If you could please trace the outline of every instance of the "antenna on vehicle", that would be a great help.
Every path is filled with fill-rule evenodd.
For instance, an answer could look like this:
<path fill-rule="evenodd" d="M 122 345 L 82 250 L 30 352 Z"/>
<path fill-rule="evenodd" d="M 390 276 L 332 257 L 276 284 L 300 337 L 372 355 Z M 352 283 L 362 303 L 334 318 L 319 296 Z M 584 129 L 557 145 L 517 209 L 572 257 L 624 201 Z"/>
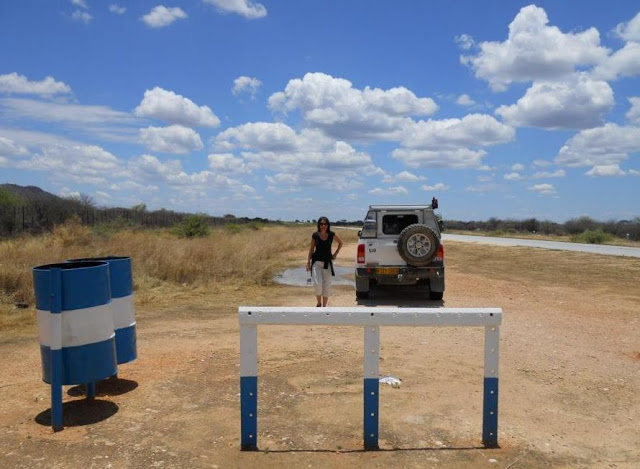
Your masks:
<path fill-rule="evenodd" d="M 431 204 L 432 209 L 437 209 L 438 207 L 438 200 L 435 196 L 434 198 L 433 196 Z"/>

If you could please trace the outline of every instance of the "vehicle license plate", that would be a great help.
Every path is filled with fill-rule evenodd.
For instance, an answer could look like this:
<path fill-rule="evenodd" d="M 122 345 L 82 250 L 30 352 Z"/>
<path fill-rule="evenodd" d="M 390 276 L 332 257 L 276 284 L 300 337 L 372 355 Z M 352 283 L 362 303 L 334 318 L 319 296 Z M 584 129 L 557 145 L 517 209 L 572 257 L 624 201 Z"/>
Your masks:
<path fill-rule="evenodd" d="M 377 271 L 378 274 L 383 274 L 394 275 L 398 274 L 399 271 L 398 268 L 378 268 Z"/>

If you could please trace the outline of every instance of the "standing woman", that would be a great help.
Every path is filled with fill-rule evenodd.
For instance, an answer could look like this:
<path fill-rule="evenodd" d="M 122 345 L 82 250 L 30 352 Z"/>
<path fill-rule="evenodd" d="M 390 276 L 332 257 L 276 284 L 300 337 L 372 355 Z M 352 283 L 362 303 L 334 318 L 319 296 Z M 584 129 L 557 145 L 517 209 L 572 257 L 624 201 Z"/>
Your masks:
<path fill-rule="evenodd" d="M 307 271 L 311 271 L 312 275 L 312 282 L 314 286 L 317 300 L 317 307 L 327 306 L 328 300 L 331 295 L 331 288 L 332 278 L 335 274 L 332 261 L 335 260 L 342 246 L 342 241 L 338 235 L 330 230 L 330 223 L 327 217 L 322 217 L 318 218 L 317 227 L 317 231 L 313 233 L 306 267 Z M 338 244 L 336 251 L 332 254 L 332 243 L 335 238 Z"/>

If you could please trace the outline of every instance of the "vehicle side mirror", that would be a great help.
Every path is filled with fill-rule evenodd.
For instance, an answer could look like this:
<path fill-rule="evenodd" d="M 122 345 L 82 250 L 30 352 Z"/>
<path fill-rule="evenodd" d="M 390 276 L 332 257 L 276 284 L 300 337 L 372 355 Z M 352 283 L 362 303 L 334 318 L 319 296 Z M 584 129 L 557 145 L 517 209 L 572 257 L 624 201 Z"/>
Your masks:
<path fill-rule="evenodd" d="M 357 234 L 359 238 L 360 236 L 361 238 L 362 231 L 363 230 L 358 230 Z"/>

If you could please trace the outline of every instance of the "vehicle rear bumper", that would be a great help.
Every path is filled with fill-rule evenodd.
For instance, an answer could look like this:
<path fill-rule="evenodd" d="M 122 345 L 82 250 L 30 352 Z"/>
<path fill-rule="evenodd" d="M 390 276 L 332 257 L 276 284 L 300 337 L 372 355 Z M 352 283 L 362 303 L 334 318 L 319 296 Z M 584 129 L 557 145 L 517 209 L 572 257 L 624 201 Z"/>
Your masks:
<path fill-rule="evenodd" d="M 432 291 L 444 291 L 444 275 L 445 271 L 444 266 L 420 267 L 401 266 L 395 267 L 387 267 L 382 268 L 378 267 L 360 267 L 356 268 L 356 285 L 360 281 L 363 285 L 371 280 L 381 285 L 413 285 L 428 280 Z M 392 273 L 384 273 L 379 269 L 390 269 L 398 269 Z"/>

